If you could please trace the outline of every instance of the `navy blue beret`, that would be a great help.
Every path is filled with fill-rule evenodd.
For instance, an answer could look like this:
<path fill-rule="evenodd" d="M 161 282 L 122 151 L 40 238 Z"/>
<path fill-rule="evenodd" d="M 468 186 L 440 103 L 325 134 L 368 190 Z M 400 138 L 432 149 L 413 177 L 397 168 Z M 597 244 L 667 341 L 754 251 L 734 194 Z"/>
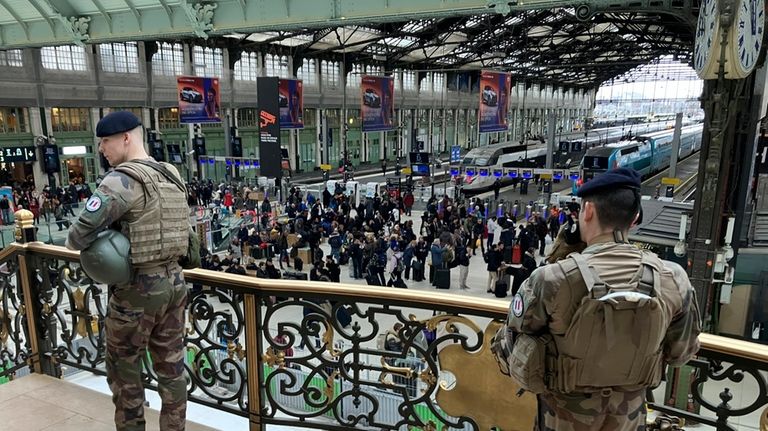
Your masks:
<path fill-rule="evenodd" d="M 641 186 L 641 177 L 639 173 L 633 169 L 629 168 L 620 168 L 612 170 L 600 175 L 593 179 L 583 184 L 577 191 L 577 196 L 582 197 L 588 196 L 608 189 L 618 189 L 622 188 L 627 189 L 640 190 Z"/>
<path fill-rule="evenodd" d="M 106 137 L 129 131 L 137 127 L 142 125 L 142 124 L 138 117 L 129 111 L 116 111 L 104 116 L 98 123 L 96 129 L 96 137 Z"/>

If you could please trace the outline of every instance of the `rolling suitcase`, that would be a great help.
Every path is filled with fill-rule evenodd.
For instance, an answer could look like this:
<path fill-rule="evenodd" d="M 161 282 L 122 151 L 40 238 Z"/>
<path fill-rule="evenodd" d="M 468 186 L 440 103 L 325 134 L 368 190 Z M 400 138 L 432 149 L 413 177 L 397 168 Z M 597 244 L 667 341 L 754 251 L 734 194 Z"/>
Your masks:
<path fill-rule="evenodd" d="M 429 267 L 429 280 L 430 284 L 435 285 L 435 268 L 434 266 L 430 264 Z"/>
<path fill-rule="evenodd" d="M 418 282 L 423 281 L 424 279 L 424 268 L 423 264 L 419 261 L 418 260 L 414 260 L 411 267 L 412 269 L 412 277 L 413 281 Z"/>
<path fill-rule="evenodd" d="M 435 271 L 435 277 L 434 284 L 437 289 L 450 289 L 450 269 L 444 268 L 440 268 Z"/>
<path fill-rule="evenodd" d="M 504 281 L 500 280 L 495 283 L 494 293 L 497 298 L 505 298 L 507 295 L 508 287 L 509 285 Z"/>
<path fill-rule="evenodd" d="M 263 259 L 264 257 L 264 250 L 260 247 L 255 247 L 251 248 L 251 256 L 255 259 Z"/>
<path fill-rule="evenodd" d="M 519 244 L 515 244 L 512 248 L 512 254 L 511 258 L 512 264 L 521 264 L 522 252 L 521 248 Z"/>

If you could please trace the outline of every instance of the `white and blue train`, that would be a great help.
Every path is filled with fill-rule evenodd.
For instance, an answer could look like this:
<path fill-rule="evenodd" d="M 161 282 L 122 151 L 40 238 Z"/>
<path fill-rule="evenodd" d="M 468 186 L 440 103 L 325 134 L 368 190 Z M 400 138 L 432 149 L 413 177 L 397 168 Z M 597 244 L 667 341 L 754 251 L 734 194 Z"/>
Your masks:
<path fill-rule="evenodd" d="M 631 139 L 597 148 L 591 148 L 587 150 L 580 165 L 581 179 L 574 184 L 574 193 L 580 185 L 594 178 L 607 171 L 621 167 L 628 167 L 636 170 L 644 177 L 661 171 L 669 167 L 672 153 L 673 130 L 640 135 Z M 700 150 L 702 137 L 703 125 L 699 124 L 682 128 L 681 133 L 678 159 L 682 159 Z"/>
<path fill-rule="evenodd" d="M 529 145 L 520 145 L 513 142 L 504 142 L 472 149 L 464 157 L 461 163 L 463 178 L 462 192 L 468 195 L 480 193 L 491 189 L 497 177 L 504 186 L 515 180 L 507 176 L 494 177 L 493 172 L 507 168 L 544 168 L 546 160 L 546 144 L 538 141 L 529 141 Z M 632 128 L 620 127 L 614 127 L 603 129 L 591 130 L 585 135 L 581 133 L 568 135 L 559 140 L 559 144 L 554 153 L 554 168 L 561 168 L 565 169 L 577 166 L 582 159 L 586 149 L 621 141 L 631 135 L 653 132 L 671 127 L 673 123 L 659 123 L 636 124 Z"/>

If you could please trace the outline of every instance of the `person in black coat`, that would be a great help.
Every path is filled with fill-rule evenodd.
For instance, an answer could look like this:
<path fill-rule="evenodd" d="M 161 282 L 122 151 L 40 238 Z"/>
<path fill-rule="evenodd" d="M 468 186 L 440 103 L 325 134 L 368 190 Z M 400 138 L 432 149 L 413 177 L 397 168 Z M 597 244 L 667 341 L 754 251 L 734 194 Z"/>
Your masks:
<path fill-rule="evenodd" d="M 495 286 L 498 279 L 498 270 L 502 267 L 503 259 L 503 244 L 499 242 L 485 253 L 485 259 L 487 264 L 488 280 L 487 293 L 494 293 Z"/>
<path fill-rule="evenodd" d="M 511 289 L 511 294 L 515 295 L 524 281 L 529 278 L 532 272 L 538 267 L 535 258 L 535 248 L 531 247 L 526 251 L 522 257 L 522 266 L 517 268 L 513 267 L 508 267 L 505 272 L 512 275 L 513 279 Z"/>
<path fill-rule="evenodd" d="M 352 268 L 353 266 L 352 275 L 353 279 L 361 279 L 363 276 L 363 246 L 360 240 L 356 239 L 352 243 L 349 248 L 350 259 L 352 262 Z"/>
<path fill-rule="evenodd" d="M 340 282 L 340 273 L 341 271 L 339 266 L 334 260 L 333 256 L 329 255 L 326 258 L 325 266 L 329 277 L 331 282 L 338 283 Z"/>

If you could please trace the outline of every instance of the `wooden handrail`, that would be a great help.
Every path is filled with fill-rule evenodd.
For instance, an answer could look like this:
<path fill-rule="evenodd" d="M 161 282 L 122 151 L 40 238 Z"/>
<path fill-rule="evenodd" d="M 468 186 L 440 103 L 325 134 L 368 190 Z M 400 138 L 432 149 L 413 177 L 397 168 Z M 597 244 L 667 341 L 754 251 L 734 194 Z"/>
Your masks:
<path fill-rule="evenodd" d="M 224 285 L 252 292 L 266 291 L 273 293 L 284 293 L 294 295 L 343 297 L 361 302 L 379 302 L 383 301 L 405 306 L 420 306 L 425 308 L 452 309 L 459 309 L 498 319 L 505 319 L 508 313 L 509 301 L 487 298 L 470 298 L 449 293 L 399 289 L 374 286 L 364 286 L 346 283 L 333 283 L 308 281 L 264 279 L 201 269 L 184 270 L 185 280 L 202 284 Z M 705 333 L 700 335 L 701 349 L 768 364 L 768 345 Z M 14 243 L 0 252 L 0 259 L 8 256 L 15 251 L 23 251 L 52 255 L 71 260 L 79 260 L 79 251 L 68 250 L 64 247 L 35 242 L 24 244 Z"/>

